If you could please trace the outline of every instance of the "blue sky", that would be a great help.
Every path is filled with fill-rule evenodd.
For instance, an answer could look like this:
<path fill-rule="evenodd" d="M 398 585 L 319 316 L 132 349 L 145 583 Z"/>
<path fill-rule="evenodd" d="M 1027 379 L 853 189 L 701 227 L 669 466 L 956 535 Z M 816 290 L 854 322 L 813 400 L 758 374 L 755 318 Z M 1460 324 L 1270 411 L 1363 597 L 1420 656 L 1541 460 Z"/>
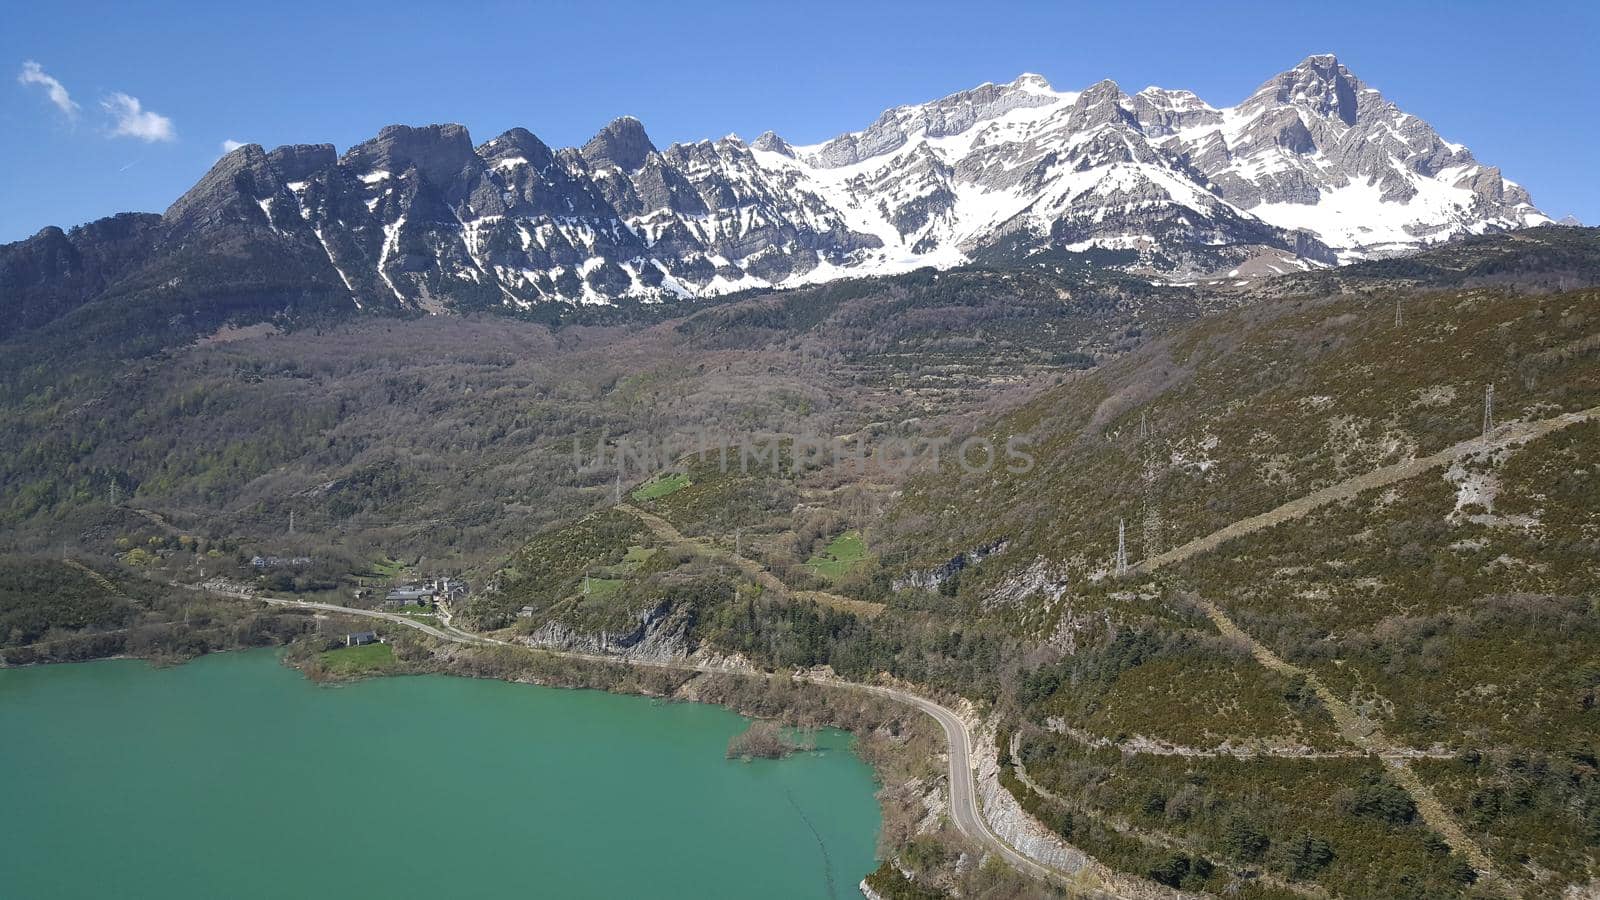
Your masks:
<path fill-rule="evenodd" d="M 1381 2 L 985 3 L 756 2 L 548 3 L 272 2 L 263 4 L 6 2 L 0 42 L 0 242 L 20 239 L 51 223 L 68 226 L 124 210 L 161 211 L 206 171 L 229 140 L 261 143 L 332 142 L 342 151 L 391 123 L 460 122 L 481 142 L 519 124 L 556 146 L 580 143 L 616 115 L 637 115 L 659 145 L 735 132 L 750 140 L 768 127 L 799 144 L 866 126 L 881 110 L 1033 70 L 1061 89 L 1077 89 L 1109 76 L 1131 92 L 1150 84 L 1192 89 L 1214 105 L 1232 105 L 1269 77 L 1313 53 L 1334 52 L 1362 79 L 1524 185 L 1547 213 L 1600 223 L 1599 3 L 1387 3 Z"/>

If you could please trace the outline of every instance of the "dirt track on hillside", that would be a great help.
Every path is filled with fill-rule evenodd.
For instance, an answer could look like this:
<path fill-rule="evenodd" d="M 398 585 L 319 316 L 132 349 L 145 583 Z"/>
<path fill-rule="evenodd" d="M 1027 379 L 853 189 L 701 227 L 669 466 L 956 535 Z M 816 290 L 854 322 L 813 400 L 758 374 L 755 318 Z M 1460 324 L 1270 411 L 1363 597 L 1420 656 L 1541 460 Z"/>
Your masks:
<path fill-rule="evenodd" d="M 708 540 L 688 537 L 680 532 L 667 520 L 630 504 L 618 504 L 616 509 L 639 518 L 659 541 L 692 553 L 736 566 L 749 579 L 761 585 L 775 596 L 808 600 L 840 610 L 854 613 L 868 619 L 874 618 L 884 611 L 884 605 L 855 599 L 824 591 L 792 588 L 761 564 L 716 545 Z"/>
<path fill-rule="evenodd" d="M 1280 523 L 1300 518 L 1321 507 L 1354 497 L 1363 492 L 1405 480 L 1450 463 L 1461 457 L 1526 442 L 1580 423 L 1600 418 L 1600 406 L 1539 421 L 1509 423 L 1492 431 L 1489 435 L 1461 442 L 1431 455 L 1372 470 L 1323 489 L 1287 502 L 1263 513 L 1240 520 L 1211 533 L 1130 566 L 1130 575 L 1143 574 L 1215 549 L 1230 540 L 1260 531 Z"/>

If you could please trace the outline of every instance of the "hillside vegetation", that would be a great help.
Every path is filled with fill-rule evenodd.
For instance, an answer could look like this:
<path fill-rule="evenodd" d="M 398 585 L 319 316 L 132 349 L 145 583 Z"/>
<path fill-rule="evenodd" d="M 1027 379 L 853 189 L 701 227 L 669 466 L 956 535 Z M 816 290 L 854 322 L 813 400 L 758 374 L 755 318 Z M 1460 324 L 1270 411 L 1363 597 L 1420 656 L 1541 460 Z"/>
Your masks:
<path fill-rule="evenodd" d="M 1545 291 L 1542 278 L 1527 278 L 1538 289 L 1384 285 L 1325 296 L 1296 294 L 1213 316 L 981 426 L 995 439 L 1026 432 L 1040 465 L 1026 474 L 963 473 L 956 466 L 911 481 L 879 539 L 926 573 L 981 546 L 1005 549 L 957 572 L 952 609 L 973 606 L 1017 623 L 1029 655 L 1010 695 L 1024 724 L 1023 757 L 1035 782 L 1054 794 L 1035 806 L 1128 824 L 1168 844 L 1354 896 L 1432 896 L 1476 889 L 1553 897 L 1597 877 L 1600 811 L 1592 776 L 1600 726 L 1594 695 L 1600 664 L 1599 422 L 1582 422 L 1523 443 L 1463 454 L 1453 462 L 1285 520 L 1167 567 L 1117 578 L 1118 524 L 1123 523 L 1131 563 L 1376 468 L 1434 453 L 1483 433 L 1486 386 L 1494 385 L 1493 428 L 1600 407 L 1600 291 Z M 1393 819 L 1384 831 L 1358 832 L 1364 778 L 1408 796 L 1379 769 L 1322 758 L 1330 753 L 1362 758 L 1369 744 L 1340 739 L 1351 728 L 1423 757 L 1409 765 L 1496 866 L 1484 872 L 1413 813 Z M 1231 637 L 1214 632 L 1203 601 L 1301 676 L 1264 668 Z M 1452 247 L 1407 263 L 1409 272 L 1453 271 L 1465 249 Z M 1199 790 L 1192 815 L 1137 798 Z M 1335 730 L 1310 676 L 1355 717 Z M 1233 819 L 1260 833 L 1258 853 L 1240 854 Z M 1312 840 L 1331 854 L 1324 866 L 1304 866 L 1297 856 Z M 1309 833 L 1303 812 L 1336 800 Z M 1403 833 L 1439 852 L 1401 853 Z M 1570 262 L 1572 246 L 1534 249 Z"/>
<path fill-rule="evenodd" d="M 830 665 L 854 678 L 878 672 L 978 699 L 1016 722 L 1028 782 L 1009 782 L 1027 807 L 1071 841 L 1118 867 L 1176 887 L 1273 893 L 1279 885 L 1315 885 L 1339 895 L 1401 897 L 1506 892 L 1550 896 L 1595 877 L 1596 812 L 1589 766 L 1600 730 L 1593 699 L 1600 656 L 1596 601 L 1600 424 L 1591 422 L 1483 452 L 1350 496 L 1158 570 L 1117 577 L 1114 561 L 1120 520 L 1131 563 L 1373 470 L 1438 452 L 1483 434 L 1486 386 L 1494 385 L 1492 429 L 1600 407 L 1599 292 L 1550 290 L 1540 260 L 1581 264 L 1588 250 L 1560 231 L 1550 247 L 1518 237 L 1489 243 L 1507 280 L 1490 286 L 1460 275 L 1461 246 L 1418 258 L 1408 282 L 1358 272 L 1342 293 L 1307 293 L 1304 283 L 1263 289 L 1259 301 L 1212 315 L 989 417 L 947 418 L 949 438 L 1027 436 L 1034 467 L 970 472 L 953 462 L 913 469 L 898 495 L 861 482 L 820 490 L 817 474 L 786 458 L 769 470 L 728 473 L 689 457 L 670 491 L 647 491 L 642 504 L 698 539 L 761 562 L 798 591 L 841 535 L 853 530 L 873 549 L 869 563 L 839 582 L 845 592 L 888 605 L 873 621 L 777 598 L 740 581 L 695 596 L 686 645 L 741 652 L 763 665 Z M 1208 614 L 1212 608 L 1286 665 L 1269 668 Z M 678 580 L 730 577 L 685 561 Z M 1379 761 L 1364 733 L 1383 738 Z M 669 595 L 654 587 L 632 602 Z"/>
<path fill-rule="evenodd" d="M 1158 288 L 1084 269 L 972 269 L 863 281 L 557 323 L 466 318 L 378 319 L 215 339 L 123 364 L 95 356 L 72 372 L 14 356 L 2 369 L 0 434 L 19 450 L 0 463 L 0 523 L 15 559 L 60 545 L 99 551 L 114 591 L 58 562 L 0 567 L 0 608 L 13 648 L 135 629 L 176 607 L 136 586 L 223 575 L 275 590 L 372 605 L 371 586 L 438 571 L 467 573 L 475 590 L 456 622 L 537 644 L 650 658 L 687 653 L 774 670 L 827 666 L 850 680 L 890 678 L 971 708 L 998 736 L 990 752 L 1002 785 L 1044 826 L 1112 868 L 1169 888 L 1254 897 L 1560 896 L 1600 883 L 1600 420 L 1579 415 L 1600 406 L 1600 233 L 1540 229 L 1463 241 L 1411 257 L 1239 287 Z M 893 864 L 875 882 L 904 897 L 947 889 L 963 847 L 939 817 L 894 826 Z M 970 466 L 968 439 L 998 449 L 992 465 Z M 265 624 L 226 623 L 241 643 Z M 255 566 L 262 552 L 303 561 Z"/>

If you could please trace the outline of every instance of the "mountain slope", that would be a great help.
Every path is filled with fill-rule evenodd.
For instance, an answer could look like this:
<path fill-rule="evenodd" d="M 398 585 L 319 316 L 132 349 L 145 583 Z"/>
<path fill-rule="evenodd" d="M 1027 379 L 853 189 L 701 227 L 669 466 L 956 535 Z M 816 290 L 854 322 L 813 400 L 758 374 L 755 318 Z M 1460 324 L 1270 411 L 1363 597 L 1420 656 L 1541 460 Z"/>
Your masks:
<path fill-rule="evenodd" d="M 1404 283 L 1383 264 L 1277 280 L 1260 303 L 1221 311 L 990 415 L 946 417 L 939 432 L 949 452 L 898 481 L 882 469 L 851 478 L 796 466 L 748 472 L 685 454 L 670 477 L 639 483 L 620 507 L 545 531 L 512 557 L 496 591 L 475 599 L 475 615 L 533 644 L 655 653 L 668 636 L 683 652 L 738 653 L 773 668 L 827 665 L 853 679 L 889 676 L 967 695 L 995 712 L 999 780 L 1042 827 L 1106 865 L 1175 887 L 1227 896 L 1576 896 L 1593 884 L 1600 803 L 1593 735 L 1600 734 L 1600 628 L 1595 603 L 1600 382 L 1593 289 L 1554 290 L 1600 246 L 1596 231 L 1552 228 L 1464 241 L 1407 259 Z M 786 601 L 711 565 L 657 550 L 636 511 L 644 508 L 723 557 L 742 556 L 799 592 L 811 586 L 880 605 L 869 619 L 833 604 Z M 1156 569 L 1114 572 L 1120 524 L 1133 563 L 1206 534 L 1231 533 L 1231 540 Z M 959 450 L 970 436 L 999 448 L 1022 436 L 1032 466 L 968 466 Z M 1232 526 L 1326 489 L 1330 501 L 1251 530 Z M 846 536 L 866 547 L 852 569 L 824 568 Z M 1494 384 L 1490 441 L 1482 441 L 1485 385 Z M 1409 464 L 1469 441 L 1432 467 Z M 733 325 L 720 310 L 708 310 L 701 324 Z M 1369 477 L 1397 463 L 1407 477 Z"/>

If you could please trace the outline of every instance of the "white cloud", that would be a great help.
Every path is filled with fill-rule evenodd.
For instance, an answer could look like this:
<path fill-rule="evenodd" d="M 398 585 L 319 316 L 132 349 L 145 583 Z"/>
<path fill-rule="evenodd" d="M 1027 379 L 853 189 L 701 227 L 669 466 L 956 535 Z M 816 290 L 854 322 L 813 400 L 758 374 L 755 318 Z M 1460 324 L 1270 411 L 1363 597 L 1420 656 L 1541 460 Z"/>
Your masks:
<path fill-rule="evenodd" d="M 22 85 L 35 85 L 43 87 L 51 103 L 69 118 L 75 118 L 79 110 L 79 105 L 71 99 L 69 92 L 60 81 L 46 73 L 38 63 L 30 60 L 24 62 L 17 80 Z"/>
<path fill-rule="evenodd" d="M 242 142 L 234 139 L 227 139 L 221 142 L 221 151 L 225 155 L 246 145 L 246 142 Z"/>
<path fill-rule="evenodd" d="M 115 92 L 101 102 L 102 107 L 116 119 L 110 135 L 131 137 L 148 142 L 171 141 L 176 140 L 176 133 L 171 119 L 152 111 L 143 109 L 141 102 L 136 98 L 121 92 Z"/>

